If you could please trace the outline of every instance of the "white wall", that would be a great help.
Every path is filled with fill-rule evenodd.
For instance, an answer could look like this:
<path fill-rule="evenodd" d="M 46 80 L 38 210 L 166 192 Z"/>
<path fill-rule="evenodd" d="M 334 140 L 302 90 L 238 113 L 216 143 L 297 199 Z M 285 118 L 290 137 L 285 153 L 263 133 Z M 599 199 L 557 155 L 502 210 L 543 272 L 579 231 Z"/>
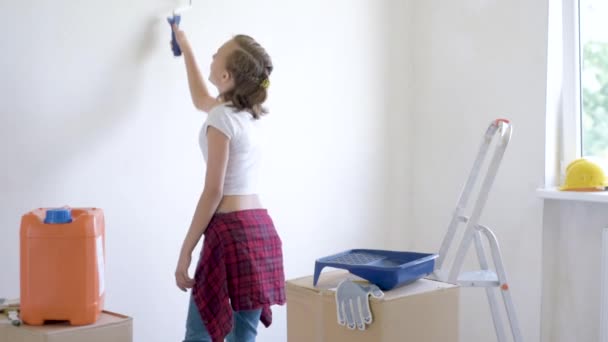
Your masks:
<path fill-rule="evenodd" d="M 388 48 L 389 58 L 386 65 L 388 85 L 385 96 L 386 113 L 385 113 L 386 127 L 385 131 L 387 176 L 385 182 L 386 191 L 384 212 L 388 218 L 385 228 L 384 248 L 398 250 L 406 250 L 408 238 L 414 228 L 410 223 L 412 203 L 416 199 L 411 195 L 412 183 L 411 175 L 416 166 L 410 164 L 412 150 L 415 145 L 411 122 L 412 110 L 412 99 L 417 95 L 417 90 L 414 80 L 414 68 L 412 55 L 414 42 L 412 38 L 412 16 L 415 15 L 413 1 L 392 1 L 391 11 L 386 18 L 388 34 L 392 43 Z"/>
<path fill-rule="evenodd" d="M 545 204 L 543 242 L 543 260 L 542 341 L 551 342 L 584 341 L 600 341 L 600 324 L 601 278 L 600 273 L 601 265 L 602 229 L 608 227 L 608 216 L 606 203 L 567 202 L 550 200 Z"/>
<path fill-rule="evenodd" d="M 214 49 L 232 34 L 246 32 L 259 39 L 273 56 L 276 68 L 271 81 L 270 116 L 264 119 L 268 145 L 263 197 L 284 240 L 287 278 L 311 274 L 314 258 L 355 246 L 437 251 L 459 192 L 487 124 L 496 117 L 508 117 L 514 123 L 514 133 L 482 220 L 498 234 L 525 340 L 540 340 L 542 202 L 533 193 L 543 183 L 544 159 L 547 1 L 390 1 L 354 0 L 293 2 L 232 0 L 211 3 L 194 1 L 194 9 L 185 14 L 183 25 L 196 49 L 204 72 Z M 0 296 L 18 296 L 18 229 L 20 215 L 34 207 L 64 205 L 103 207 L 107 217 L 107 308 L 135 316 L 135 341 L 178 341 L 183 333 L 187 296 L 174 288 L 172 275 L 177 253 L 202 185 L 204 166 L 195 140 L 203 117 L 190 107 L 182 62 L 171 57 L 168 45 L 169 30 L 163 18 L 179 1 L 148 1 L 79 3 L 64 1 L 28 3 L 0 2 L 1 13 L 13 13 L 0 22 L 2 32 L 18 32 L 0 38 L 8 53 L 1 54 L 0 152 L 4 159 L 0 173 L 0 268 Z M 482 290 L 462 290 L 462 341 L 492 341 L 494 333 Z M 275 326 L 261 330 L 261 340 L 285 341 L 285 309 L 275 309 Z M 543 331 L 568 326 L 564 315 L 543 319 Z M 595 304 L 587 304 L 589 293 L 580 297 L 574 314 L 595 312 Z M 561 245 L 554 240 L 545 253 L 546 259 L 555 256 Z M 569 296 L 574 288 L 559 291 L 545 284 L 545 292 Z M 546 264 L 545 277 L 556 277 L 556 268 Z M 575 221 L 560 226 L 572 234 Z M 598 237 L 588 232 L 580 246 Z M 574 210 L 576 219 L 586 215 L 586 210 Z M 599 224 L 601 217 L 582 223 Z"/>
<path fill-rule="evenodd" d="M 181 1 L 134 1 L 76 2 L 63 0 L 50 2 L 1 2 L 1 13 L 11 13 L 0 22 L 4 52 L 0 56 L 1 76 L 0 154 L 3 158 L 0 174 L 0 280 L 0 296 L 18 296 L 18 235 L 20 215 L 35 207 L 65 205 L 102 207 L 107 220 L 107 308 L 135 317 L 135 341 L 177 341 L 183 337 L 187 297 L 174 286 L 173 273 L 177 255 L 203 182 L 204 168 L 196 137 L 204 115 L 193 110 L 189 100 L 183 62 L 172 57 L 168 44 L 169 28 L 163 18 Z M 270 116 L 264 119 L 268 142 L 263 197 L 284 240 L 286 274 L 288 278 L 312 273 L 315 258 L 355 246 L 380 247 L 386 238 L 383 229 L 389 218 L 384 213 L 387 170 L 387 145 L 394 137 L 386 135 L 386 109 L 402 110 L 402 104 L 391 107 L 386 103 L 390 74 L 389 39 L 396 38 L 385 18 L 403 5 L 369 0 L 311 1 L 229 1 L 194 1 L 194 9 L 184 15 L 183 22 L 205 73 L 213 51 L 232 34 L 244 32 L 255 36 L 271 53 L 277 68 L 271 78 Z M 286 336 L 285 308 L 277 308 L 272 329 L 261 329 L 260 341 L 285 341 Z"/>
<path fill-rule="evenodd" d="M 547 33 L 547 1 L 475 1 L 471 0 L 451 1 L 413 1 L 412 28 L 410 34 L 413 71 L 409 132 L 413 143 L 409 151 L 411 156 L 411 222 L 414 227 L 402 241 L 414 250 L 438 250 L 457 199 L 487 125 L 495 118 L 506 117 L 512 121 L 514 132 L 481 221 L 495 231 L 501 245 L 512 292 L 525 341 L 536 341 L 540 339 L 542 201 L 533 192 L 543 183 L 544 167 L 545 98 Z M 461 299 L 461 341 L 494 341 L 494 331 L 484 291 L 477 289 L 463 289 Z M 473 270 L 477 265 L 471 257 L 466 267 Z"/>

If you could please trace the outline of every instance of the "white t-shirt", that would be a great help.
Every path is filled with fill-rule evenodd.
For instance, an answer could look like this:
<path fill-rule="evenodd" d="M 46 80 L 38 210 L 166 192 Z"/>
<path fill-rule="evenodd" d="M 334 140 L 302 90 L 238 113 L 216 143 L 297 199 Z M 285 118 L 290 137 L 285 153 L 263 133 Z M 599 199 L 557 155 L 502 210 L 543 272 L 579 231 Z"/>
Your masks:
<path fill-rule="evenodd" d="M 223 195 L 239 195 L 256 194 L 259 192 L 258 185 L 258 176 L 261 159 L 261 144 L 257 124 L 251 113 L 244 111 L 239 112 L 223 103 L 215 107 L 210 111 L 206 120 L 199 134 L 199 143 L 206 163 L 208 159 L 208 149 L 207 130 L 209 126 L 216 128 L 229 138 L 229 155 L 223 190 Z"/>

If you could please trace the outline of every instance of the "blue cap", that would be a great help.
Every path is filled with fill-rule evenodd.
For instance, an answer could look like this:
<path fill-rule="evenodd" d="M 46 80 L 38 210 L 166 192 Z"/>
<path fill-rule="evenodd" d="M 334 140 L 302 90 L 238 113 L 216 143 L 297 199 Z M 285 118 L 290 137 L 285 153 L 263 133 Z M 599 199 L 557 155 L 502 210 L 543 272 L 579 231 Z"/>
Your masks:
<path fill-rule="evenodd" d="M 48 209 L 46 212 L 46 216 L 44 222 L 46 224 L 63 224 L 72 222 L 72 218 L 70 209 L 62 208 L 58 208 L 56 209 Z"/>

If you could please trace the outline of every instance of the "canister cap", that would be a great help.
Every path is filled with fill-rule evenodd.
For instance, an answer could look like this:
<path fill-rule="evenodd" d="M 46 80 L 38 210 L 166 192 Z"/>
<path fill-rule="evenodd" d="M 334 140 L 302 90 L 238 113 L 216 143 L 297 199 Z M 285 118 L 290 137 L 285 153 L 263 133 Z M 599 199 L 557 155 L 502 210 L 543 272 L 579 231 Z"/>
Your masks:
<path fill-rule="evenodd" d="M 44 224 L 63 224 L 72 222 L 72 218 L 70 209 L 64 208 L 58 208 L 54 209 L 47 209 Z"/>

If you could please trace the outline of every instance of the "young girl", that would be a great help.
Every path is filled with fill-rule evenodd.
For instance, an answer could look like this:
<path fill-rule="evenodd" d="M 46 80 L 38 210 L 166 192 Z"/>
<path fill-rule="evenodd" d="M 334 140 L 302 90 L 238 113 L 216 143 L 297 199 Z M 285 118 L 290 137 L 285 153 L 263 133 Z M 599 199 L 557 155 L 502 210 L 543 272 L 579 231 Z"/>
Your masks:
<path fill-rule="evenodd" d="M 255 123 L 265 112 L 261 104 L 266 100 L 270 74 L 273 68 L 269 54 L 250 36 L 238 35 L 223 44 L 212 57 L 209 80 L 218 90 L 219 96 L 215 99 L 208 92 L 185 34 L 174 25 L 173 30 L 184 57 L 192 101 L 195 107 L 209 114 L 199 134 L 199 143 L 207 165 L 204 188 L 182 247 L 175 274 L 177 286 L 184 291 L 192 287 L 192 292 L 187 320 L 185 341 L 233 341 L 244 342 L 255 341 L 259 320 L 267 327 L 271 324 L 271 305 L 285 303 L 284 278 L 281 241 L 266 210 L 262 206 L 258 194 L 257 176 L 260 162 L 260 145 Z M 200 259 L 193 280 L 188 275 L 192 251 L 204 233 L 205 237 Z"/>

